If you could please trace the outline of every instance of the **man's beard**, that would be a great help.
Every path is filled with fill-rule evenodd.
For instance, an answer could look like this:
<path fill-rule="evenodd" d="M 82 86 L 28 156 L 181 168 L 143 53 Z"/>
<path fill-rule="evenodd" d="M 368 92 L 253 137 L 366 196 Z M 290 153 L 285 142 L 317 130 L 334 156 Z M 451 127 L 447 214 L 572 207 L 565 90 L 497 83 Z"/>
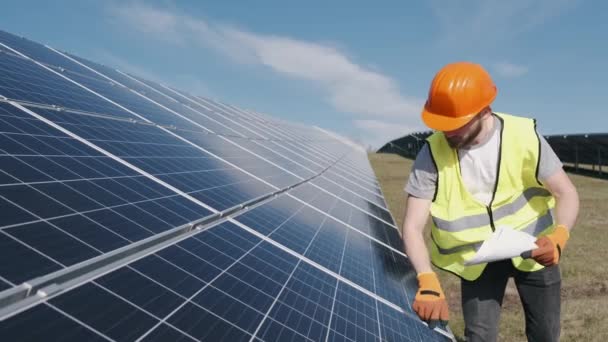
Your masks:
<path fill-rule="evenodd" d="M 477 125 L 469 134 L 462 136 L 457 136 L 449 137 L 445 136 L 450 147 L 456 149 L 466 147 L 468 147 L 480 133 L 482 129 L 482 122 L 479 121 L 475 124 Z"/>

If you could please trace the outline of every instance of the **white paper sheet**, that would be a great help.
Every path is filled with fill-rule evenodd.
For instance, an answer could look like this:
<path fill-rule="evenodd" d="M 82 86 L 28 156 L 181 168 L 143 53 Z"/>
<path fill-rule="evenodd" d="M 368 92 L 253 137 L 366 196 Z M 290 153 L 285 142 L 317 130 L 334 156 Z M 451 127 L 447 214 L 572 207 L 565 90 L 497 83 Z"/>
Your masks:
<path fill-rule="evenodd" d="M 539 247 L 535 244 L 536 238 L 528 233 L 514 230 L 512 228 L 504 226 L 496 227 L 496 231 L 485 241 L 483 243 L 476 255 L 471 259 L 465 262 L 465 265 L 470 265 L 507 259 L 518 256 L 523 252 L 538 248 Z"/>

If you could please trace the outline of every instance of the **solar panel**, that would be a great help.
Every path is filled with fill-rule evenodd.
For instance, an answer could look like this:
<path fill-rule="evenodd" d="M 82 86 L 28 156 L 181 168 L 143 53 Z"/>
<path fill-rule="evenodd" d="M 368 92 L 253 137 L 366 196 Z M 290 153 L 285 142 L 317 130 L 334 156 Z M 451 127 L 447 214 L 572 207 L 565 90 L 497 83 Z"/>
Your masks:
<path fill-rule="evenodd" d="M 10 341 L 219 341 L 380 341 L 437 341 L 454 339 L 447 326 L 430 329 L 412 312 L 411 302 L 416 290 L 415 273 L 403 251 L 402 242 L 365 153 L 331 133 L 193 95 L 0 31 L 0 260 L 0 336 Z"/>

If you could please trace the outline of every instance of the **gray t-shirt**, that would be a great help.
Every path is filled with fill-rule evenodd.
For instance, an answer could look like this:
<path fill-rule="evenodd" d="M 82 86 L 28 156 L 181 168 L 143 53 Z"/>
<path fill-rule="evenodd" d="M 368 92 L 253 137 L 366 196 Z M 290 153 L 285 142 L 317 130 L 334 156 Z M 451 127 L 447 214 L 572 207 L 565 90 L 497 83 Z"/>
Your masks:
<path fill-rule="evenodd" d="M 461 164 L 462 177 L 465 183 L 469 182 L 465 185 L 473 195 L 486 204 L 495 184 L 497 156 L 500 143 L 500 133 L 501 121 L 495 117 L 493 130 L 483 142 L 471 148 L 458 150 Z M 418 153 L 404 191 L 415 197 L 429 199 L 433 198 L 437 181 L 437 171 L 430 155 L 428 143 Z M 563 166 L 562 163 L 548 143 L 540 134 L 541 148 L 538 179 L 543 182 Z"/>

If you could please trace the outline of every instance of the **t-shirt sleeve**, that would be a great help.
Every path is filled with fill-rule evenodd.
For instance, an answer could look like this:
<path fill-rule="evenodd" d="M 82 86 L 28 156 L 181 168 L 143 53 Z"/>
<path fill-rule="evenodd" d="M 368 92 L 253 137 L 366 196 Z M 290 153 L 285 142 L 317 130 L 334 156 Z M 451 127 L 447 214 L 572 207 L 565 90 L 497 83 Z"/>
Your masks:
<path fill-rule="evenodd" d="M 559 158 L 546 140 L 543 136 L 539 134 L 541 144 L 540 159 L 538 174 L 539 181 L 544 182 L 556 172 L 562 168 L 563 164 Z"/>
<path fill-rule="evenodd" d="M 435 189 L 437 185 L 437 171 L 432 159 L 428 145 L 429 144 L 425 144 L 418 153 L 414 163 L 404 190 L 412 196 L 425 199 L 433 199 L 435 193 Z"/>

